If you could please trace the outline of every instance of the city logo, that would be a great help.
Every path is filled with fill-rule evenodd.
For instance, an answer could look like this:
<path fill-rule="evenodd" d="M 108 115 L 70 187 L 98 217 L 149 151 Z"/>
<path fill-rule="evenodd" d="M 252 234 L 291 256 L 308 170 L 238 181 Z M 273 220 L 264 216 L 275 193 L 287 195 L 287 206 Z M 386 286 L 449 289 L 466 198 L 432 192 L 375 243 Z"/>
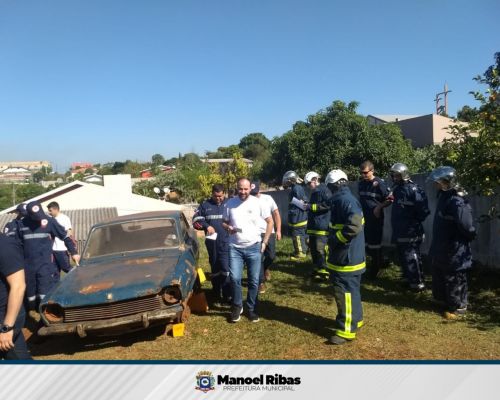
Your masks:
<path fill-rule="evenodd" d="M 209 371 L 200 371 L 196 376 L 196 382 L 197 386 L 194 389 L 199 390 L 205 393 L 206 393 L 215 389 L 214 384 L 215 386 L 215 379 L 211 372 Z"/>

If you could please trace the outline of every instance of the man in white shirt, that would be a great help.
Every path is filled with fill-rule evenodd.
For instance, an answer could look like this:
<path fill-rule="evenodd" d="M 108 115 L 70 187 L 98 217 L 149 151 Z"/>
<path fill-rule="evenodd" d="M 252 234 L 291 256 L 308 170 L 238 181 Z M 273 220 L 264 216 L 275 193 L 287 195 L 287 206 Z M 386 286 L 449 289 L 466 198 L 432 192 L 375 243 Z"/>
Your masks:
<path fill-rule="evenodd" d="M 264 281 L 269 281 L 271 277 L 270 268 L 276 256 L 276 240 L 281 240 L 281 219 L 278 207 L 272 196 L 260 193 L 260 181 L 254 181 L 251 185 L 251 194 L 259 199 L 262 203 L 262 207 L 271 214 L 274 224 L 272 232 L 266 247 L 263 253 L 261 262 L 262 264 L 259 283 L 259 293 L 265 293 L 266 289 Z M 265 221 L 262 218 L 260 228 L 261 233 L 263 240 L 267 225 Z"/>
<path fill-rule="evenodd" d="M 259 318 L 256 312 L 258 297 L 258 290 L 261 265 L 261 256 L 269 242 L 272 231 L 273 223 L 269 210 L 266 211 L 258 199 L 250 195 L 251 185 L 248 178 L 240 178 L 237 183 L 238 196 L 228 200 L 224 209 L 223 226 L 229 233 L 229 258 L 230 278 L 232 290 L 232 302 L 230 322 L 238 322 L 243 311 L 243 301 L 241 281 L 244 265 L 247 264 L 248 288 L 247 298 L 248 316 L 251 322 L 258 322 Z M 262 218 L 266 223 L 266 231 L 262 240 L 260 228 Z"/>
<path fill-rule="evenodd" d="M 66 246 L 63 241 L 56 237 L 54 240 L 53 249 L 54 263 L 57 267 L 59 271 L 69 272 L 71 268 L 68 250 Z M 64 229 L 67 233 L 68 237 L 72 235 L 72 225 L 70 220 L 68 216 L 60 212 L 60 207 L 57 202 L 53 201 L 48 204 L 48 212 Z"/>

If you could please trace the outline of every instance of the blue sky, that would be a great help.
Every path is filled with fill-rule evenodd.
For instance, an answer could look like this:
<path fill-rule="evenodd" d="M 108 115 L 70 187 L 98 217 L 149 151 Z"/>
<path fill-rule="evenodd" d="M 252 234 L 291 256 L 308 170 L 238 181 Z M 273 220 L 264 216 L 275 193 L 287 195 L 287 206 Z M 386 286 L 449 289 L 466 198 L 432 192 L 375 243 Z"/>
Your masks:
<path fill-rule="evenodd" d="M 496 0 L 347 1 L 321 0 L 298 1 L 294 0 L 188 0 L 178 1 L 156 0 L 0 0 L 0 160 L 49 160 L 62 172 L 74 161 L 103 162 L 128 159 L 146 161 L 156 152 L 168 157 L 192 151 L 199 153 L 236 143 L 247 133 L 262 132 L 269 138 L 283 134 L 295 123 L 339 100 L 360 102 L 359 112 L 363 114 L 429 114 L 435 110 L 434 98 L 446 81 L 452 92 L 449 96 L 449 110 L 452 115 L 464 105 L 476 105 L 469 91 L 480 88 L 472 79 L 493 63 L 493 54 L 500 49 L 500 2 Z"/>

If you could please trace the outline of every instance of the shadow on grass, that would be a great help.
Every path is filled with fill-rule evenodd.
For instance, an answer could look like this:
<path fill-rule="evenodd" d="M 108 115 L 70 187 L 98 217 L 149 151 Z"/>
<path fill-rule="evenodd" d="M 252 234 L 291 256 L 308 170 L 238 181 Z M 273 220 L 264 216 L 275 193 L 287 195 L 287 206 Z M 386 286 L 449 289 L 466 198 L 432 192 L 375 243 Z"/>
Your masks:
<path fill-rule="evenodd" d="M 332 334 L 335 327 L 335 319 L 328 318 L 323 316 L 309 313 L 299 309 L 282 306 L 268 300 L 260 301 L 259 310 L 259 315 L 268 320 L 278 321 L 305 331 L 309 333 L 313 333 L 328 339 Z"/>

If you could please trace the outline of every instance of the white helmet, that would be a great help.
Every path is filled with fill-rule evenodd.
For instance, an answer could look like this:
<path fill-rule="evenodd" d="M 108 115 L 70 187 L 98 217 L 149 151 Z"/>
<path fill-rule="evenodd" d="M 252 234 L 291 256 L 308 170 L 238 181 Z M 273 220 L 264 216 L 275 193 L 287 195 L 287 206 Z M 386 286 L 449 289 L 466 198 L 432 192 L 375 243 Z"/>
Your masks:
<path fill-rule="evenodd" d="M 325 179 L 325 184 L 335 184 L 341 181 L 342 180 L 348 181 L 348 178 L 346 174 L 342 170 L 336 169 L 331 171 L 327 174 L 327 175 Z"/>
<path fill-rule="evenodd" d="M 305 184 L 309 184 L 313 179 L 317 179 L 319 182 L 320 176 L 317 172 L 311 171 L 305 175 L 304 180 Z"/>

